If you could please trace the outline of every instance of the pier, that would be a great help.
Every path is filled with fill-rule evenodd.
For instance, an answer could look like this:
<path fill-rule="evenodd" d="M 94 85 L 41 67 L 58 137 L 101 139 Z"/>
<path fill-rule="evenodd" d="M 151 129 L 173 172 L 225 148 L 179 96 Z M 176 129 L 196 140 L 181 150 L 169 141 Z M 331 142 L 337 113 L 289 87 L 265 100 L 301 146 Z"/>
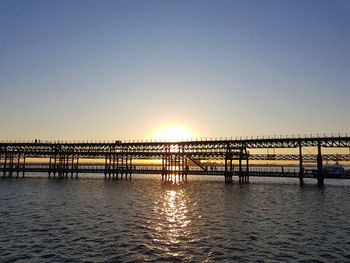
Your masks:
<path fill-rule="evenodd" d="M 174 142 L 160 142 L 152 141 L 124 142 L 120 141 L 106 142 L 79 142 L 57 141 L 43 141 L 37 140 L 25 142 L 16 142 L 6 141 L 0 142 L 0 169 L 3 177 L 24 177 L 27 172 L 46 173 L 49 178 L 76 178 L 83 173 L 103 173 L 105 179 L 130 179 L 133 174 L 159 174 L 162 180 L 187 180 L 187 176 L 198 174 L 207 176 L 212 175 L 218 175 L 223 176 L 226 183 L 231 183 L 235 177 L 239 183 L 249 183 L 250 176 L 269 177 L 289 177 L 298 179 L 302 187 L 305 178 L 314 178 L 321 188 L 324 184 L 324 178 L 328 175 L 324 174 L 324 161 L 350 161 L 350 153 L 340 154 L 335 150 L 347 148 L 350 150 L 350 136 L 340 134 L 336 136 L 296 136 L 284 137 L 270 136 L 263 138 L 208 139 Z M 252 169 L 251 161 L 293 161 L 298 163 L 299 171 L 287 172 L 275 172 Z M 273 151 L 278 150 L 296 150 L 298 154 L 284 153 L 251 153 L 252 151 L 261 150 Z M 139 160 L 158 162 L 158 165 L 148 166 L 141 166 L 134 163 Z M 215 161 L 220 163 L 219 167 L 212 167 L 204 165 L 204 161 Z M 316 167 L 313 171 L 305 169 L 305 162 L 314 162 Z M 99 161 L 99 165 L 87 166 L 81 160 Z M 314 149 L 315 154 L 304 153 L 305 149 Z M 45 164 L 37 165 L 33 164 L 33 160 L 46 162 Z M 334 153 L 323 153 L 325 149 L 334 149 Z"/>

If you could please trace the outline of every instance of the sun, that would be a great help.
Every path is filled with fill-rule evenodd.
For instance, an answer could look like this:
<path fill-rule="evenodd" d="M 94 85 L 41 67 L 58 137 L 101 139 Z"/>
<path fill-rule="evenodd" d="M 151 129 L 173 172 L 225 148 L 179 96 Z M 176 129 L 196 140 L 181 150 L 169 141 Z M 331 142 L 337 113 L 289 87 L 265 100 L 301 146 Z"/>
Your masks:
<path fill-rule="evenodd" d="M 192 138 L 193 138 L 193 133 L 187 128 L 179 126 L 169 126 L 171 127 L 167 127 L 159 129 L 155 136 L 156 140 L 161 141 L 173 141 L 171 142 L 178 141 L 188 140 Z"/>

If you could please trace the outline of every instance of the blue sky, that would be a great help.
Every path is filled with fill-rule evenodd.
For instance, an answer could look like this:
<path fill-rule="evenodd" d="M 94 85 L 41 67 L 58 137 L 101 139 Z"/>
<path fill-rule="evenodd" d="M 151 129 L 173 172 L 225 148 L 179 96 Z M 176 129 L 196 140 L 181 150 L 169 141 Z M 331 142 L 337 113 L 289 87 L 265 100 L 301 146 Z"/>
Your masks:
<path fill-rule="evenodd" d="M 30 139 L 34 138 L 63 139 L 125 139 L 150 138 L 159 127 L 170 124 L 187 126 L 198 136 L 208 137 L 280 134 L 350 132 L 349 116 L 350 112 L 350 1 L 344 1 L 120 1 L 10 1 L 0 0 L 0 126 L 2 139 Z"/>

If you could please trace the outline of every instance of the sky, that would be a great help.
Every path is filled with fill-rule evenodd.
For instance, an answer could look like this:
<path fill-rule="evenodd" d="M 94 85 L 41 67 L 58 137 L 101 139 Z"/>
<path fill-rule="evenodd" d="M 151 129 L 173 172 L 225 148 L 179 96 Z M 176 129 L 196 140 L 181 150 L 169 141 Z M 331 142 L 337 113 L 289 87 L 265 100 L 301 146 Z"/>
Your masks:
<path fill-rule="evenodd" d="M 97 139 L 124 140 L 153 138 L 157 132 L 168 127 L 179 127 L 189 130 L 193 137 L 224 137 L 287 134 L 350 132 L 350 1 L 295 0 L 231 1 L 220 0 L 182 1 L 129 0 L 125 1 L 54 0 L 40 1 L 0 0 L 0 139 Z"/>

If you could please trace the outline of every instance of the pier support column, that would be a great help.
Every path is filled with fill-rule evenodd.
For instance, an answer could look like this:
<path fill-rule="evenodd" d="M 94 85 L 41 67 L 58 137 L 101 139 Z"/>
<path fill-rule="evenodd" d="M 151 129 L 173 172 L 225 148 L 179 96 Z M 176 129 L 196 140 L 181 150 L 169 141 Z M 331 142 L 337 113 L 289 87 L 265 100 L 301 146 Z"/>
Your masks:
<path fill-rule="evenodd" d="M 115 179 L 116 173 L 116 161 L 115 148 L 114 151 L 112 163 L 112 178 Z"/>
<path fill-rule="evenodd" d="M 125 178 L 127 181 L 129 173 L 130 169 L 130 163 L 129 156 L 126 156 L 126 165 Z"/>
<path fill-rule="evenodd" d="M 131 181 L 133 168 L 132 165 L 132 158 L 130 155 L 130 169 L 129 178 Z"/>
<path fill-rule="evenodd" d="M 56 177 L 57 165 L 57 155 L 55 154 L 54 158 L 53 173 L 53 177 L 55 178 Z"/>
<path fill-rule="evenodd" d="M 246 160 L 246 170 L 245 179 L 245 183 L 249 183 L 249 157 L 247 153 Z"/>
<path fill-rule="evenodd" d="M 4 158 L 3 173 L 3 177 L 6 177 L 7 163 L 7 159 L 8 161 L 7 156 L 6 152 Z"/>
<path fill-rule="evenodd" d="M 119 156 L 116 156 L 116 180 L 119 180 Z"/>
<path fill-rule="evenodd" d="M 52 156 L 50 156 L 49 159 L 48 175 L 48 179 L 49 178 L 51 177 L 52 163 Z"/>
<path fill-rule="evenodd" d="M 186 166 L 185 159 L 186 159 L 185 155 L 181 158 L 183 158 L 182 163 L 182 181 L 185 181 L 186 170 Z"/>
<path fill-rule="evenodd" d="M 187 181 L 187 176 L 189 172 L 188 160 L 186 157 L 185 162 L 185 170 L 186 168 L 185 175 L 185 181 Z"/>
<path fill-rule="evenodd" d="M 61 161 L 61 177 L 63 180 L 66 176 L 66 157 L 64 156 L 62 156 Z"/>
<path fill-rule="evenodd" d="M 123 180 L 124 168 L 124 158 L 122 154 L 121 156 L 121 160 L 120 158 L 121 162 L 120 171 L 121 178 L 119 179 Z"/>
<path fill-rule="evenodd" d="M 21 154 L 19 153 L 17 157 L 16 173 L 17 179 L 19 177 L 20 167 Z"/>
<path fill-rule="evenodd" d="M 74 156 L 72 156 L 71 165 L 70 170 L 71 168 L 71 178 L 73 178 L 74 170 Z"/>
<path fill-rule="evenodd" d="M 170 172 L 171 170 L 171 155 L 168 155 L 167 158 L 167 164 L 166 177 L 166 181 L 169 181 L 171 176 Z"/>
<path fill-rule="evenodd" d="M 129 179 L 128 178 L 129 168 L 128 156 L 125 156 L 124 161 L 125 165 L 124 163 L 124 170 L 125 180 Z"/>
<path fill-rule="evenodd" d="M 225 181 L 227 183 L 232 183 L 233 171 L 232 154 L 230 149 L 228 147 L 225 157 L 225 173 L 224 171 Z"/>
<path fill-rule="evenodd" d="M 170 169 L 171 165 L 171 159 L 170 155 L 167 155 L 166 160 L 166 176 L 165 180 L 168 181 L 170 177 L 170 173 L 171 167 Z"/>
<path fill-rule="evenodd" d="M 164 179 L 166 182 L 167 178 L 168 164 L 168 156 L 166 156 L 168 155 L 164 156 Z"/>
<path fill-rule="evenodd" d="M 303 186 L 304 184 L 303 177 L 304 179 L 304 172 L 303 163 L 302 150 L 302 146 L 300 141 L 299 143 L 299 180 L 300 186 Z"/>
<path fill-rule="evenodd" d="M 64 178 L 64 165 L 65 159 L 64 157 L 60 155 L 59 158 L 58 170 L 58 174 L 57 178 L 60 179 Z"/>
<path fill-rule="evenodd" d="M 67 154 L 65 161 L 65 171 L 66 169 L 65 174 L 65 178 L 68 178 L 69 168 L 69 157 Z"/>
<path fill-rule="evenodd" d="M 105 158 L 105 164 L 104 177 L 106 181 L 107 178 L 107 155 Z"/>
<path fill-rule="evenodd" d="M 324 185 L 323 166 L 323 159 L 321 149 L 321 142 L 319 142 L 318 145 L 317 166 L 317 169 L 318 173 L 317 177 L 318 185 L 319 187 L 323 187 Z"/>
<path fill-rule="evenodd" d="M 108 176 L 111 181 L 112 178 L 112 173 L 111 169 L 112 159 L 112 155 L 110 152 L 108 159 Z"/>
<path fill-rule="evenodd" d="M 164 150 L 165 151 L 162 157 L 162 180 L 165 181 L 169 181 L 171 177 L 170 173 L 172 168 L 172 157 L 170 154 L 170 147 L 167 145 Z"/>
<path fill-rule="evenodd" d="M 239 183 L 243 183 L 242 172 L 242 154 L 240 154 L 239 159 L 239 169 L 238 173 L 239 179 Z"/>
<path fill-rule="evenodd" d="M 228 161 L 226 157 L 224 161 L 225 167 L 224 175 L 225 183 L 229 182 L 228 181 Z"/>
<path fill-rule="evenodd" d="M 165 166 L 165 159 L 163 155 L 162 158 L 162 167 L 161 165 L 162 169 L 161 174 L 162 178 L 162 182 L 164 180 Z"/>
<path fill-rule="evenodd" d="M 25 176 L 25 168 L 26 160 L 26 156 L 24 156 L 23 161 L 22 174 L 22 178 L 26 177 Z"/>
<path fill-rule="evenodd" d="M 79 158 L 78 156 L 76 163 L 76 178 L 78 178 L 79 168 Z"/>
<path fill-rule="evenodd" d="M 14 157 L 13 153 L 11 153 L 10 158 L 9 172 L 8 176 L 11 177 L 12 177 L 13 173 L 14 168 L 13 170 L 14 162 Z"/>
<path fill-rule="evenodd" d="M 60 179 L 62 179 L 64 176 L 64 162 L 65 158 L 61 155 L 59 155 L 58 158 L 57 174 L 57 178 Z"/>

